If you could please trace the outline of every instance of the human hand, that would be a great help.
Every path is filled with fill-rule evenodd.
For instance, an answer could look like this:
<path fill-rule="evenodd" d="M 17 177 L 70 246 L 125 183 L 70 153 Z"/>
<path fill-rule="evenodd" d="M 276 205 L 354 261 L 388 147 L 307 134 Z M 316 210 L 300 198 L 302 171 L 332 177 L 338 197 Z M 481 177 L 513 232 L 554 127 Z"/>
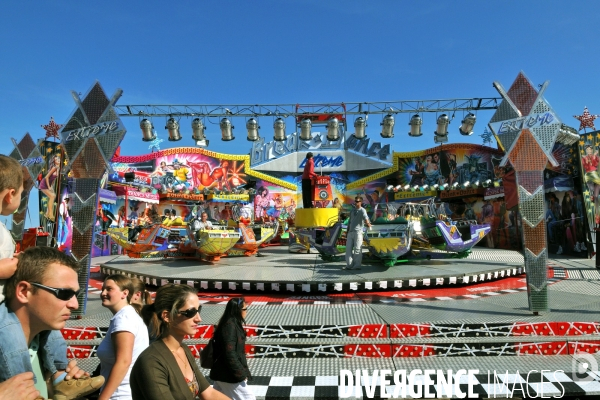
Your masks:
<path fill-rule="evenodd" d="M 34 377 L 33 372 L 26 372 L 14 376 L 0 384 L 0 400 L 18 399 L 29 400 L 33 400 L 39 397 L 40 395 L 39 391 L 35 389 L 33 377 Z"/>
<path fill-rule="evenodd" d="M 14 275 L 17 269 L 18 259 L 19 258 L 9 258 L 1 260 L 0 277 L 2 279 L 7 279 Z"/>
<path fill-rule="evenodd" d="M 71 360 L 68 365 L 65 371 L 66 371 L 67 375 L 66 374 L 65 380 L 76 379 L 78 379 L 85 376 L 90 376 L 90 374 L 84 370 L 79 368 L 79 366 L 77 366 L 77 361 L 75 360 Z"/>

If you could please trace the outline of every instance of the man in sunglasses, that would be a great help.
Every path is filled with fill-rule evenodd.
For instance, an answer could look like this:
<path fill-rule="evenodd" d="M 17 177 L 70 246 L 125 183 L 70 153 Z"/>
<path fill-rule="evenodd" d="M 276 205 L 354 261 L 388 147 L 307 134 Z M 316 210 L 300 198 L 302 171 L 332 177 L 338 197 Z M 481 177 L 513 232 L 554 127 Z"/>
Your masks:
<path fill-rule="evenodd" d="M 354 208 L 350 213 L 347 230 L 346 253 L 346 267 L 342 268 L 347 270 L 360 269 L 362 258 L 363 229 L 364 225 L 371 227 L 371 224 L 367 215 L 366 211 L 362 206 L 362 198 L 359 196 L 355 197 Z"/>
<path fill-rule="evenodd" d="M 4 288 L 5 301 L 0 304 L 0 382 L 6 381 L 13 377 L 26 372 L 33 373 L 36 388 L 45 399 L 59 394 L 70 400 L 90 393 L 102 385 L 105 379 L 89 378 L 89 374 L 77 367 L 75 359 L 68 363 L 66 352 L 66 343 L 60 332 L 71 315 L 71 311 L 78 308 L 77 296 L 80 291 L 78 280 L 79 266 L 74 259 L 53 248 L 45 247 L 31 247 L 20 254 L 16 272 L 12 277 L 8 279 Z"/>

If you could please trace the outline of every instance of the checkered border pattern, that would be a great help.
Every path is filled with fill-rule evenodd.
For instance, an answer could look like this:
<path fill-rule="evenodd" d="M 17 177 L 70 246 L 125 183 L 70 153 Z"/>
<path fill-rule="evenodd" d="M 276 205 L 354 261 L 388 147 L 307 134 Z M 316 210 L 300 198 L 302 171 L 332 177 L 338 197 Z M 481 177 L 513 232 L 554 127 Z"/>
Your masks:
<path fill-rule="evenodd" d="M 570 372 L 556 371 L 510 373 L 498 371 L 494 382 L 494 371 L 489 371 L 489 378 L 487 372 L 474 375 L 473 393 L 482 398 L 501 398 L 513 394 L 509 397 L 541 398 L 542 394 L 546 397 L 585 396 L 600 394 L 600 377 L 595 374 L 586 373 L 577 376 Z M 340 376 L 257 376 L 248 381 L 249 387 L 258 399 L 288 399 L 303 398 L 326 399 L 337 399 L 341 397 Z M 352 390 L 350 398 L 367 399 L 381 399 L 381 379 L 371 379 L 361 376 L 361 387 L 351 389 L 347 387 L 348 391 Z M 430 397 L 454 397 L 458 394 L 453 386 L 451 392 L 437 391 L 437 374 L 428 374 L 430 382 L 428 392 L 436 395 Z M 385 386 L 386 393 L 393 398 L 396 387 L 393 382 L 393 375 L 385 377 L 393 384 Z M 467 376 L 460 376 L 459 387 L 462 393 L 468 393 L 468 385 Z M 425 383 L 425 375 L 416 375 L 414 381 L 420 385 Z M 416 398 L 424 398 L 424 387 L 421 386 L 421 396 Z M 397 398 L 403 398 L 400 387 Z M 409 398 L 410 393 L 407 387 L 405 398 Z"/>
<path fill-rule="evenodd" d="M 163 286 L 170 283 L 185 284 L 196 288 L 200 291 L 215 291 L 244 293 L 248 292 L 269 293 L 322 293 L 378 291 L 420 288 L 444 287 L 492 281 L 512 276 L 517 276 L 524 273 L 524 267 L 513 267 L 500 269 L 479 274 L 461 276 L 399 280 L 381 280 L 377 281 L 359 280 L 347 282 L 321 282 L 317 283 L 289 282 L 248 282 L 232 280 L 192 280 L 167 278 L 150 275 L 138 274 L 112 267 L 101 266 L 100 272 L 106 275 L 115 274 L 123 274 L 130 277 L 137 277 L 147 284 L 155 286 Z"/>

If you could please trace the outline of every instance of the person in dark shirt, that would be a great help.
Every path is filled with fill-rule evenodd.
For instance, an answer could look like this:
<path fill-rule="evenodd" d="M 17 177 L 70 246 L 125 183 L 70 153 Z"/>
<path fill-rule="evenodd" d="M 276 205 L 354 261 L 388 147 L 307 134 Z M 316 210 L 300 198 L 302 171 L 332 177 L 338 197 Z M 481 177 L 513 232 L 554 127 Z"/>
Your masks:
<path fill-rule="evenodd" d="M 247 313 L 247 304 L 244 297 L 230 299 L 214 333 L 213 366 L 210 373 L 210 377 L 214 382 L 214 388 L 234 400 L 239 399 L 255 399 L 254 395 L 248 386 L 247 382 L 251 375 L 247 364 L 245 352 L 246 333 L 243 327 Z"/>

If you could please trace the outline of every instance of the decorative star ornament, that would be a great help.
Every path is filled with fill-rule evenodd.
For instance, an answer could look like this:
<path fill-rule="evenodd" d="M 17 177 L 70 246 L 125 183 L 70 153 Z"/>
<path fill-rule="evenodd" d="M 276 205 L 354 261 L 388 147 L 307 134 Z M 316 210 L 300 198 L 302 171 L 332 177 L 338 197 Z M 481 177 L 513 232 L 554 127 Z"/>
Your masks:
<path fill-rule="evenodd" d="M 583 114 L 578 116 L 574 114 L 574 118 L 580 121 L 579 131 L 588 127 L 591 129 L 595 130 L 594 121 L 596 118 L 600 117 L 600 115 L 593 115 L 589 113 L 587 106 L 584 109 Z"/>
<path fill-rule="evenodd" d="M 160 151 L 160 143 L 163 142 L 163 139 L 158 138 L 158 136 L 155 132 L 155 139 L 150 142 L 148 147 L 151 152 L 156 152 Z"/>
<path fill-rule="evenodd" d="M 53 117 L 51 117 L 50 122 L 46 125 L 41 125 L 41 126 L 46 132 L 45 137 L 46 139 L 52 137 L 60 140 L 59 131 L 64 125 L 60 124 L 58 124 L 54 121 Z"/>

